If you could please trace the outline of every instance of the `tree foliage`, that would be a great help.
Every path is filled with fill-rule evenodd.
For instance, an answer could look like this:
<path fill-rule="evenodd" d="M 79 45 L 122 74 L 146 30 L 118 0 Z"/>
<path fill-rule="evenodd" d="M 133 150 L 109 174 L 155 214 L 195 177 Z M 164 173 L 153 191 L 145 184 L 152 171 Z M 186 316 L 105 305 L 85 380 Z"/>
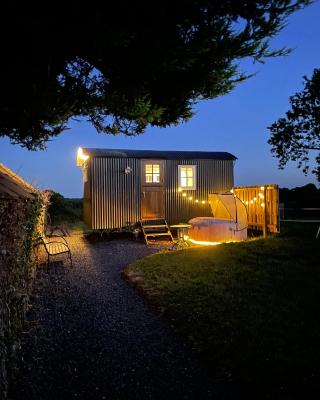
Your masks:
<path fill-rule="evenodd" d="M 319 206 L 320 202 L 320 189 L 317 189 L 316 185 L 310 183 L 300 187 L 296 187 L 291 189 L 285 188 L 280 188 L 279 191 L 280 202 L 284 203 L 285 207 L 292 208 L 305 208 L 303 207 L 315 208 Z M 309 210 L 308 214 L 311 212 Z"/>
<path fill-rule="evenodd" d="M 316 165 L 312 170 L 320 182 L 320 69 L 315 69 L 311 79 L 304 77 L 304 86 L 303 90 L 290 97 L 291 109 L 287 112 L 285 117 L 279 119 L 268 128 L 272 134 L 269 143 L 272 147 L 272 151 L 279 160 L 279 166 L 282 170 L 289 161 L 298 161 L 298 167 L 303 169 L 303 172 L 307 174 L 310 169 L 310 152 L 315 151 L 316 153 L 315 159 Z"/>
<path fill-rule="evenodd" d="M 51 192 L 50 199 L 50 204 L 48 208 L 48 212 L 50 216 L 52 224 L 55 224 L 72 222 L 76 222 L 81 220 L 82 216 L 82 199 L 67 199 L 59 193 L 55 192 Z"/>
<path fill-rule="evenodd" d="M 285 25 L 288 15 L 311 2 L 310 0 L 261 0 L 257 1 L 219 0 L 152 1 L 120 1 L 109 3 L 103 8 L 93 2 L 80 4 L 72 8 L 27 3 L 25 7 L 13 1 L 6 12 L 2 11 L 2 22 L 0 26 L 2 61 L 0 67 L 1 90 L 0 95 L 0 134 L 30 149 L 43 148 L 49 138 L 57 135 L 66 128 L 70 118 L 79 116 L 87 118 L 99 132 L 132 135 L 142 133 L 148 125 L 163 127 L 188 120 L 192 115 L 195 102 L 202 99 L 211 99 L 229 92 L 239 82 L 248 77 L 239 70 L 238 64 L 240 60 L 249 57 L 255 61 L 262 62 L 269 57 L 287 54 L 287 49 L 271 50 L 268 41 Z"/>

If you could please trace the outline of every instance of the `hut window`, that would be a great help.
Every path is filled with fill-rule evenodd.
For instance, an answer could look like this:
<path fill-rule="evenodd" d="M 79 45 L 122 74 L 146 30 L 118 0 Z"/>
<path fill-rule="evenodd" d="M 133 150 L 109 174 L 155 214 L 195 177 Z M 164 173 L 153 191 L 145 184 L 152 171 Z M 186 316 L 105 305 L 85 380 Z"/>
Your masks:
<path fill-rule="evenodd" d="M 184 188 L 188 190 L 196 190 L 196 165 L 179 165 L 179 184 L 181 188 Z"/>
<path fill-rule="evenodd" d="M 160 164 L 145 164 L 145 182 L 148 183 L 160 183 Z"/>

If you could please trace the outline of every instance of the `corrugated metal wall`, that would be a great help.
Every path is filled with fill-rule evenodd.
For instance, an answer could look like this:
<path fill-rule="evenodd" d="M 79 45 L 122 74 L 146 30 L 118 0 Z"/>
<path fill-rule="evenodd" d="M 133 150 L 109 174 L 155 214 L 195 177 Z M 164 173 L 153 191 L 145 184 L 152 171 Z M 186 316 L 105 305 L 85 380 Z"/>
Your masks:
<path fill-rule="evenodd" d="M 140 170 L 140 160 L 131 158 L 93 158 L 91 161 L 91 191 L 92 195 L 91 199 L 92 215 L 92 229 L 104 229 L 121 228 L 140 219 L 140 203 L 141 199 Z M 125 169 L 128 165 L 133 171 L 129 174 L 125 174 Z"/>
<path fill-rule="evenodd" d="M 209 193 L 215 193 L 228 191 L 232 188 L 234 183 L 233 170 L 234 161 L 230 160 L 204 160 L 166 160 L 165 165 L 165 179 L 166 185 L 165 202 L 166 218 L 168 223 L 172 224 L 180 222 L 186 222 L 193 217 L 202 216 L 211 216 L 212 214 L 210 206 L 207 202 Z M 197 179 L 196 184 L 197 190 L 182 190 L 188 195 L 184 198 L 178 190 L 179 186 L 178 177 L 178 165 L 197 165 Z M 201 203 L 202 200 L 206 201 L 206 205 Z M 190 202 L 189 197 L 193 197 Z M 198 199 L 198 203 L 194 202 Z"/>
<path fill-rule="evenodd" d="M 91 177 L 90 179 L 91 171 L 91 159 L 89 159 L 86 164 L 85 168 L 87 168 L 87 180 L 83 182 L 83 219 L 85 223 L 86 224 L 87 224 L 89 228 L 92 228 L 91 211 Z M 82 173 L 84 176 L 84 173 L 82 169 Z"/>
<path fill-rule="evenodd" d="M 140 159 L 128 158 L 101 158 L 91 158 L 91 195 L 92 229 L 105 229 L 120 228 L 138 221 L 141 215 L 141 180 Z M 164 180 L 166 218 L 169 224 L 180 222 L 187 222 L 190 218 L 198 216 L 211 216 L 211 207 L 207 204 L 201 204 L 201 200 L 208 201 L 208 193 L 223 192 L 232 188 L 234 184 L 233 171 L 234 160 L 165 160 L 165 182 Z M 197 165 L 197 190 L 184 191 L 188 196 L 184 198 L 178 190 L 178 165 Z M 126 175 L 124 171 L 127 166 L 132 167 L 132 172 Z M 199 200 L 199 204 L 187 199 L 191 196 Z"/>

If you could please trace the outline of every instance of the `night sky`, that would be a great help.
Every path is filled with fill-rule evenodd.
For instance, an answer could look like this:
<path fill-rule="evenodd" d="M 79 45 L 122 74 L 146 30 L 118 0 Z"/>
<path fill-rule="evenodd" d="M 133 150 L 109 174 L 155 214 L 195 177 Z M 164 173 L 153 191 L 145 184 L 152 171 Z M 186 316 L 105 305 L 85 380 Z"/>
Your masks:
<path fill-rule="evenodd" d="M 301 170 L 297 169 L 295 164 L 291 164 L 283 171 L 278 171 L 276 159 L 272 157 L 267 140 L 270 132 L 265 128 L 281 116 L 289 109 L 289 96 L 302 89 L 302 78 L 305 74 L 310 77 L 314 68 L 320 68 L 320 1 L 291 16 L 286 27 L 272 42 L 275 48 L 286 46 L 295 49 L 289 56 L 268 60 L 266 64 L 254 64 L 247 62 L 241 64 L 242 69 L 247 72 L 256 72 L 257 75 L 238 86 L 233 92 L 226 96 L 213 100 L 198 103 L 195 116 L 188 123 L 175 127 L 161 129 L 149 128 L 145 134 L 134 138 L 98 134 L 91 125 L 85 122 L 70 122 L 70 129 L 48 143 L 47 151 L 30 152 L 17 145 L 12 145 L 7 138 L 0 138 L 0 161 L 31 183 L 42 189 L 50 188 L 68 197 L 82 197 L 82 181 L 81 170 L 74 164 L 78 146 L 87 147 L 144 149 L 227 151 L 238 157 L 235 167 L 235 185 L 249 185 L 271 183 L 276 183 L 283 187 L 297 187 L 316 180 L 312 175 L 305 177 Z"/>

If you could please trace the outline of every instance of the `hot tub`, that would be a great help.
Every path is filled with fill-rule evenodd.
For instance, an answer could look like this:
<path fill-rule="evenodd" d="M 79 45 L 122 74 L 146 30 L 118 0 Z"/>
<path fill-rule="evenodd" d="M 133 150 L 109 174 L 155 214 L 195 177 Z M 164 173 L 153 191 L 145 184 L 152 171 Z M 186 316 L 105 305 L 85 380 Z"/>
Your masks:
<path fill-rule="evenodd" d="M 192 225 L 188 232 L 189 238 L 195 241 L 204 242 L 217 242 L 238 241 L 247 239 L 247 228 L 239 230 L 238 228 L 238 224 L 232 220 L 220 219 L 212 217 L 198 217 L 190 220 L 188 224 Z"/>

